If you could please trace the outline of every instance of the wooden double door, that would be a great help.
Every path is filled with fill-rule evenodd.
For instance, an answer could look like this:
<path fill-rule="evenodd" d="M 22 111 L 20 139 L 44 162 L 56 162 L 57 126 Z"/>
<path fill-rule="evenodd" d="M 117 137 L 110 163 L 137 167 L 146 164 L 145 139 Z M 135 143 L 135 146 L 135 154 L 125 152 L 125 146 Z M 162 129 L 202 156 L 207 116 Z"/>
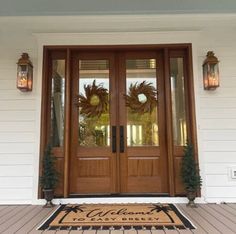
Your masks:
<path fill-rule="evenodd" d="M 166 136 L 166 118 L 163 58 L 162 51 L 130 51 L 113 51 L 106 52 L 98 51 L 81 51 L 73 53 L 71 63 L 72 68 L 71 99 L 71 114 L 69 174 L 69 196 L 79 195 L 114 194 L 168 194 L 169 190 L 168 167 Z"/>

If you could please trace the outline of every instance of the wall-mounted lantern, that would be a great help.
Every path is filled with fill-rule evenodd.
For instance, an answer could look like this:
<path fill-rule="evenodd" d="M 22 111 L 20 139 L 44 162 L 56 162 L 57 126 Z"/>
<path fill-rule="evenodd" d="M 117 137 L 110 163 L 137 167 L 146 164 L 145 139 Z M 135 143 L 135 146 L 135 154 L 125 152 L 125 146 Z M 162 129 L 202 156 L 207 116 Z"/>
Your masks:
<path fill-rule="evenodd" d="M 30 60 L 29 61 L 29 56 L 27 53 L 23 53 L 18 61 L 17 66 L 17 88 L 23 92 L 32 91 L 33 81 L 33 66 Z"/>
<path fill-rule="evenodd" d="M 203 79 L 204 89 L 207 90 L 215 90 L 218 86 L 219 88 L 219 61 L 212 51 L 208 51 L 206 57 L 206 58 L 203 64 Z"/>

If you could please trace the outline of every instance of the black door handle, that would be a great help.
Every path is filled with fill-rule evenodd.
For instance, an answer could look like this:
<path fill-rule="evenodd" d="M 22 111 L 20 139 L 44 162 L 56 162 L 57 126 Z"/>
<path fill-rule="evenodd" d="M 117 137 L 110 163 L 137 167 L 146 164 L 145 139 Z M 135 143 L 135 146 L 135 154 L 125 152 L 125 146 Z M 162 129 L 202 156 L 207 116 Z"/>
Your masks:
<path fill-rule="evenodd" d="M 124 153 L 124 126 L 120 126 L 120 152 L 123 153 Z"/>
<path fill-rule="evenodd" d="M 116 153 L 116 126 L 112 126 L 112 153 Z"/>

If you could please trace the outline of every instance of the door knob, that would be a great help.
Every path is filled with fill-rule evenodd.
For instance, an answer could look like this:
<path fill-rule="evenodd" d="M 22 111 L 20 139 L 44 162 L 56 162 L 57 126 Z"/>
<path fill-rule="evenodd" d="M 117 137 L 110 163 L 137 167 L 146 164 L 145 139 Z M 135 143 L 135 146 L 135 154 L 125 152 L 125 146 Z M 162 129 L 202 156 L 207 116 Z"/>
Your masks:
<path fill-rule="evenodd" d="M 124 143 L 124 126 L 120 126 L 120 152 L 123 153 L 124 153 L 124 146 L 125 148 Z"/>

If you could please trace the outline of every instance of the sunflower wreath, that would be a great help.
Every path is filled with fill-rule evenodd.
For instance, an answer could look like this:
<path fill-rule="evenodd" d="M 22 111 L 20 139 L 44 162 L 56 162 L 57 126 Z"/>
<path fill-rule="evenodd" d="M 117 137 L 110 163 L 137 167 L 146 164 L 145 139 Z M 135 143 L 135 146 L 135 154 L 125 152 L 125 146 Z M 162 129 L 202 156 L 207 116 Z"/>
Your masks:
<path fill-rule="evenodd" d="M 81 94 L 78 95 L 78 102 L 77 107 L 81 107 L 80 114 L 83 114 L 88 117 L 100 117 L 102 113 L 105 113 L 108 109 L 108 104 L 109 100 L 108 95 L 108 90 L 100 85 L 102 84 L 96 85 L 96 81 L 94 80 L 92 84 L 93 85 L 84 85 L 85 95 L 85 96 Z"/>
<path fill-rule="evenodd" d="M 152 83 L 148 83 L 145 81 L 139 84 L 136 82 L 135 84 L 131 84 L 129 88 L 128 93 L 127 95 L 124 95 L 126 100 L 126 106 L 130 108 L 133 113 L 137 113 L 142 114 L 147 113 L 151 113 L 153 109 L 157 104 L 157 90 L 153 87 Z"/>

